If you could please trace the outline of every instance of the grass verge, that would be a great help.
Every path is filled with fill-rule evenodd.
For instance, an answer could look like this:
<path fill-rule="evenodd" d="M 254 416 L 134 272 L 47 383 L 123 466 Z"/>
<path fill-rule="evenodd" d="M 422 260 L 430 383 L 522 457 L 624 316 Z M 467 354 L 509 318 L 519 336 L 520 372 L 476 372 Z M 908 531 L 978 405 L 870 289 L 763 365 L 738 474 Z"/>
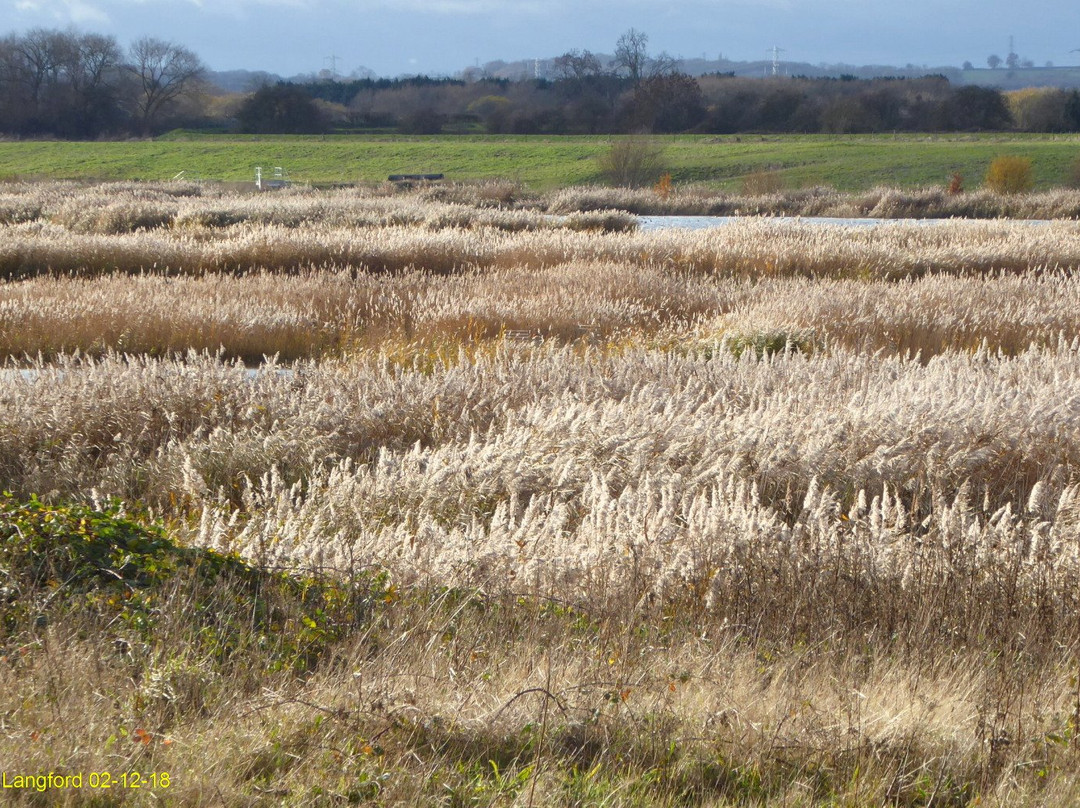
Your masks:
<path fill-rule="evenodd" d="M 444 173 L 450 180 L 509 179 L 543 190 L 601 181 L 600 159 L 619 137 L 539 136 L 286 136 L 264 137 L 180 135 L 151 141 L 114 143 L 33 142 L 27 141 L 0 143 L 0 178 L 48 178 L 125 180 L 167 180 L 183 172 L 186 178 L 253 182 L 255 166 L 284 166 L 295 181 L 326 183 L 379 183 L 392 173 Z M 985 175 L 991 160 L 1008 153 L 1032 158 L 1035 188 L 1044 189 L 1064 184 L 1077 147 L 1076 137 L 1014 134 L 961 135 L 773 136 L 665 136 L 654 139 L 663 149 L 663 164 L 676 183 L 700 183 L 737 191 L 745 177 L 765 172 L 777 175 L 790 187 L 829 185 L 845 191 L 864 190 L 886 183 L 904 188 L 947 184 L 952 173 L 961 173 L 972 186 Z"/>

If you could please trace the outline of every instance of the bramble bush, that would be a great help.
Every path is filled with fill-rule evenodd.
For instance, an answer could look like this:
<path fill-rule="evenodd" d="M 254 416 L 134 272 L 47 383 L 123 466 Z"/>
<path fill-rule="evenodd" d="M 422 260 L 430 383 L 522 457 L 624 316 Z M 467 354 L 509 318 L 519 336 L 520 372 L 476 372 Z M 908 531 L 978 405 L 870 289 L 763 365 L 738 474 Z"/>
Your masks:
<path fill-rule="evenodd" d="M 307 575 L 292 575 L 256 567 L 237 557 L 204 548 L 178 546 L 162 529 L 131 517 L 116 500 L 99 507 L 77 503 L 49 504 L 34 496 L 22 501 L 6 491 L 0 499 L 0 648 L 40 627 L 73 616 L 97 618 L 121 645 L 160 640 L 176 604 L 183 604 L 185 634 L 182 644 L 222 663 L 247 653 L 249 661 L 270 669 L 310 670 L 333 643 L 363 628 L 371 618 L 374 606 L 384 596 L 385 578 L 376 573 L 349 581 Z"/>

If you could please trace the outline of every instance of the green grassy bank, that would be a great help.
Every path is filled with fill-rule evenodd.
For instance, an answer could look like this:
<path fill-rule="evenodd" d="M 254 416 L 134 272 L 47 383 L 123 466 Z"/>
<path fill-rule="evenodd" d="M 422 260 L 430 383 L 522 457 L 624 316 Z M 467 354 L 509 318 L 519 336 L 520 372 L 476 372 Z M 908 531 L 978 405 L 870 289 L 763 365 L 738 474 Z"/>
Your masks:
<path fill-rule="evenodd" d="M 251 181 L 256 166 L 285 168 L 293 180 L 323 183 L 377 182 L 394 173 L 442 172 L 451 180 L 511 179 L 541 190 L 601 181 L 596 158 L 607 149 L 613 137 L 475 136 L 323 136 L 287 137 L 202 136 L 177 133 L 151 141 L 127 142 L 0 142 L 0 179 L 38 178 L 128 180 L 167 180 L 183 172 L 186 179 Z M 789 186 L 831 185 L 841 190 L 861 190 L 883 184 L 904 187 L 944 184 L 955 171 L 963 175 L 968 188 L 980 185 L 991 160 L 997 155 L 1012 154 L 1032 158 L 1036 189 L 1055 187 L 1067 181 L 1070 164 L 1080 156 L 1080 137 L 1060 135 L 917 135 L 859 136 L 663 136 L 655 139 L 665 147 L 663 162 L 677 183 L 698 182 L 729 189 L 738 188 L 744 175 L 761 171 L 778 172 Z"/>

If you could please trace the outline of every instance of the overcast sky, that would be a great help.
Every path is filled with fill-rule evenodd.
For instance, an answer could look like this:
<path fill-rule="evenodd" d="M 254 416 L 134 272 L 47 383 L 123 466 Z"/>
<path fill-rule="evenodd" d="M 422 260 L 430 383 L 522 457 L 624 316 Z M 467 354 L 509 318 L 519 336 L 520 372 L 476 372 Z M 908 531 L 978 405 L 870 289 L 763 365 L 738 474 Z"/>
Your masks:
<path fill-rule="evenodd" d="M 1016 53 L 1041 65 L 1048 61 L 1061 65 L 1080 63 L 1080 17 L 1078 0 L 773 0 L 0 0 L 0 34 L 20 33 L 34 27 L 67 28 L 113 34 L 124 44 L 146 34 L 182 43 L 198 53 L 213 70 L 264 70 L 285 75 L 316 72 L 329 66 L 334 55 L 338 72 L 346 74 L 363 65 L 386 77 L 407 74 L 452 74 L 475 62 L 556 56 L 573 48 L 611 53 L 619 34 L 632 26 L 649 34 L 649 52 L 666 51 L 677 56 L 758 60 L 774 45 L 784 49 L 781 58 L 810 63 L 958 66 L 966 60 L 983 67 L 989 54 L 1007 55 L 1010 34 L 1014 36 Z"/>

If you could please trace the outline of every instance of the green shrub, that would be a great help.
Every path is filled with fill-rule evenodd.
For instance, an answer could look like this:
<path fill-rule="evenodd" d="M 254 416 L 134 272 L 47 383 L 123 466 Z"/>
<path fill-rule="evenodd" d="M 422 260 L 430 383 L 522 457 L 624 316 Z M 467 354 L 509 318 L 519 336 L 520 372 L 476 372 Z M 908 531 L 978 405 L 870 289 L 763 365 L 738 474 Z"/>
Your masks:
<path fill-rule="evenodd" d="M 811 354 L 813 349 L 813 344 L 807 335 L 792 332 L 778 331 L 769 331 L 750 334 L 739 334 L 729 335 L 724 342 L 726 348 L 737 357 L 741 357 L 743 353 L 749 350 L 759 359 L 779 354 L 790 353 Z"/>

